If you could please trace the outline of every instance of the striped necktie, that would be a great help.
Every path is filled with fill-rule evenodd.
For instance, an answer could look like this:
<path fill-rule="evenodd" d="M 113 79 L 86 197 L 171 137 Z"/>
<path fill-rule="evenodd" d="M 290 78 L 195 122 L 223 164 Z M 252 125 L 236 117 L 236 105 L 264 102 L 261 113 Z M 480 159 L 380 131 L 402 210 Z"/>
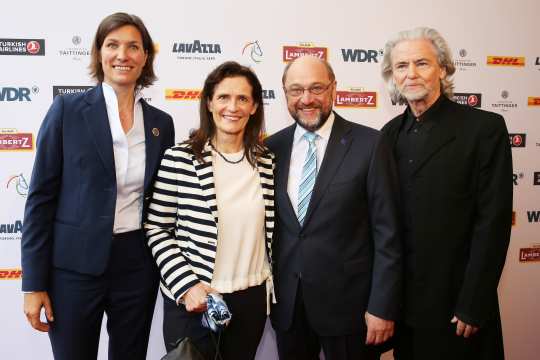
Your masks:
<path fill-rule="evenodd" d="M 300 180 L 298 199 L 298 208 L 297 214 L 300 225 L 303 225 L 304 219 L 306 215 L 313 189 L 317 174 L 317 151 L 315 141 L 318 136 L 316 133 L 310 132 L 306 132 L 303 137 L 308 141 L 309 145 L 302 171 L 301 182 Z"/>

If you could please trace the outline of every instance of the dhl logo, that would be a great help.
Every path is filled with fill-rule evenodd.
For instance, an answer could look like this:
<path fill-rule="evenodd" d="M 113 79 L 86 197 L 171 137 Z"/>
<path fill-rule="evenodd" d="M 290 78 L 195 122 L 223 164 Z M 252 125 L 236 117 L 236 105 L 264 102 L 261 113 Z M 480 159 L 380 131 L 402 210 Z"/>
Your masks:
<path fill-rule="evenodd" d="M 18 268 L 14 268 L 12 269 L 0 269 L 0 280 L 20 280 L 22 277 L 22 269 Z"/>
<path fill-rule="evenodd" d="M 528 97 L 528 106 L 540 106 L 540 97 Z"/>
<path fill-rule="evenodd" d="M 324 47 L 304 46 L 283 46 L 283 61 L 288 62 L 292 61 L 301 56 L 308 55 L 315 56 L 323 60 L 326 60 L 328 55 L 328 49 Z"/>
<path fill-rule="evenodd" d="M 201 90 L 197 89 L 166 89 L 165 92 L 165 99 L 168 100 L 196 100 L 200 99 Z"/>
<path fill-rule="evenodd" d="M 336 95 L 335 104 L 336 107 L 343 107 L 366 108 L 377 108 L 377 92 L 357 91 L 336 91 Z"/>
<path fill-rule="evenodd" d="M 487 59 L 487 65 L 496 66 L 507 66 L 524 67 L 525 65 L 525 57 L 521 57 L 499 56 L 488 56 Z"/>

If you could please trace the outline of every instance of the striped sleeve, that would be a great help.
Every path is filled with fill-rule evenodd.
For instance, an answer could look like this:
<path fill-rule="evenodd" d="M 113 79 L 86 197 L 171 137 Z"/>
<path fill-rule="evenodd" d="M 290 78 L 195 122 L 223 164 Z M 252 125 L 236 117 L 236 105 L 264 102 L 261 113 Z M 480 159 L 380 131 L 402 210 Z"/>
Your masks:
<path fill-rule="evenodd" d="M 175 237 L 175 232 L 177 217 L 178 197 L 180 193 L 180 185 L 183 175 L 178 163 L 181 159 L 175 153 L 174 148 L 166 150 L 159 167 L 147 216 L 144 226 L 148 244 L 159 269 L 163 285 L 169 290 L 174 299 L 178 302 L 185 292 L 198 283 L 199 279 L 187 261 L 181 247 L 182 239 Z"/>

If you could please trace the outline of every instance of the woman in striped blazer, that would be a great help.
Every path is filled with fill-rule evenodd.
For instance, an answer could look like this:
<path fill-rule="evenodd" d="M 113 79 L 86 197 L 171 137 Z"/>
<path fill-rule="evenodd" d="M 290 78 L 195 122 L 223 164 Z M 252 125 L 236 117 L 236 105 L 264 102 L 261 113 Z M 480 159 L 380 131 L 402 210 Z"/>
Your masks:
<path fill-rule="evenodd" d="M 262 87 L 256 76 L 250 69 L 235 62 L 225 62 L 208 75 L 201 94 L 200 109 L 200 127 L 192 133 L 190 139 L 169 149 L 165 153 L 157 176 L 145 226 L 148 242 L 161 274 L 161 289 L 164 296 L 164 336 L 167 352 L 172 349 L 179 338 L 190 337 L 205 356 L 214 356 L 215 346 L 209 331 L 201 325 L 201 313 L 205 311 L 207 294 L 213 292 L 222 294 L 232 313 L 232 320 L 221 337 L 220 352 L 224 359 L 253 359 L 264 329 L 270 301 L 274 301 L 271 265 L 271 242 L 274 223 L 273 179 L 274 155 L 261 143 L 261 132 L 264 126 L 264 113 L 262 101 Z"/>

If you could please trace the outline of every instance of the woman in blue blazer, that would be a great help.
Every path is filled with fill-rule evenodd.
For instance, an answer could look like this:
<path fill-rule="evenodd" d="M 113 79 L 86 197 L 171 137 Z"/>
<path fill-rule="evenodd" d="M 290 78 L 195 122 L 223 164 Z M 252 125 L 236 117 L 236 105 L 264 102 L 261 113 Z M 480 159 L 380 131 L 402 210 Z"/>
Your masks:
<path fill-rule="evenodd" d="M 174 144 L 174 125 L 169 115 L 147 104 L 139 90 L 152 84 L 156 78 L 153 71 L 154 49 L 152 40 L 142 21 L 136 16 L 123 13 L 115 13 L 105 18 L 98 27 L 92 49 L 91 74 L 99 84 L 86 93 L 57 97 L 45 117 L 38 135 L 36 156 L 25 211 L 21 253 L 23 273 L 24 310 L 28 320 L 35 329 L 49 333 L 55 359 L 96 359 L 103 313 L 107 314 L 107 328 L 109 336 L 109 359 L 145 359 L 159 276 L 145 242 L 142 223 L 152 182 L 164 150 Z M 38 316 L 43 307 L 48 321 L 42 322 Z"/>

